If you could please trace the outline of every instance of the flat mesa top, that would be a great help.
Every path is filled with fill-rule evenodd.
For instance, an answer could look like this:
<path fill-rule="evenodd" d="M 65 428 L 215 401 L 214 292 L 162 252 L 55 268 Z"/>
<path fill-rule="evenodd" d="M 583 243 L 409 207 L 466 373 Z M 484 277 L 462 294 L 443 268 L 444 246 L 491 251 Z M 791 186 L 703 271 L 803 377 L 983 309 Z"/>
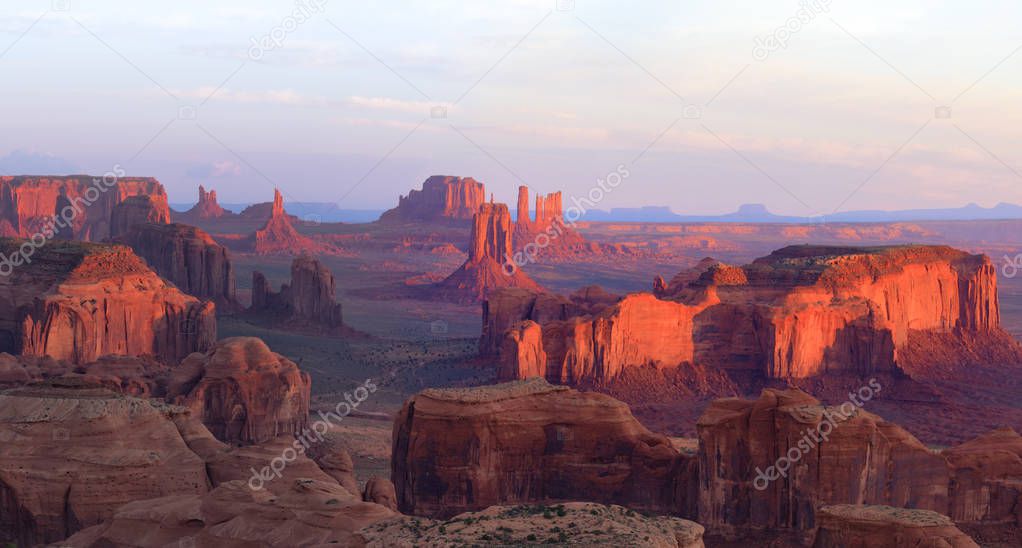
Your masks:
<path fill-rule="evenodd" d="M 822 513 L 845 519 L 864 521 L 891 523 L 912 527 L 949 526 L 954 524 L 948 517 L 932 511 L 926 510 L 898 508 L 879 505 L 856 505 L 847 504 L 828 506 L 821 509 Z"/>
<path fill-rule="evenodd" d="M 11 238 L 0 238 L 0 252 L 5 257 L 20 255 L 20 264 L 14 268 L 15 278 L 19 272 L 29 273 L 36 278 L 47 273 L 61 279 L 72 281 L 81 281 L 104 278 L 119 274 L 145 273 L 150 271 L 146 263 L 125 246 L 72 241 L 53 240 L 37 247 L 28 240 Z"/>
<path fill-rule="evenodd" d="M 570 390 L 569 387 L 549 384 L 546 380 L 537 377 L 528 379 L 488 386 L 469 388 L 433 388 L 423 391 L 420 395 L 436 400 L 481 403 L 490 402 L 531 395 L 558 392 Z"/>

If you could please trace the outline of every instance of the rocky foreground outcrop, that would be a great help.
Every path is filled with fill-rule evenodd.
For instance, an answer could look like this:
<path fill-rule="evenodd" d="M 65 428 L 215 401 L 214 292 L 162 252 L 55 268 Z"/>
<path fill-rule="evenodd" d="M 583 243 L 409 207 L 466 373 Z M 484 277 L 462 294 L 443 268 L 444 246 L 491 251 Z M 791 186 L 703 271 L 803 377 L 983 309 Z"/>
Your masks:
<path fill-rule="evenodd" d="M 10 274 L 0 277 L 0 351 L 33 356 L 45 355 L 79 364 L 94 361 L 103 355 L 152 356 L 170 362 L 178 361 L 191 353 L 208 349 L 216 339 L 215 304 L 185 294 L 162 279 L 128 248 L 124 246 L 55 241 L 38 248 L 24 240 L 0 239 L 0 251 L 11 263 Z"/>
<path fill-rule="evenodd" d="M 908 546 L 956 548 L 979 548 L 978 544 L 957 528 L 949 518 L 934 512 L 923 510 L 913 510 L 883 506 L 844 505 L 822 507 L 819 513 L 819 528 L 812 548 L 899 548 Z"/>
<path fill-rule="evenodd" d="M 539 291 L 541 287 L 511 262 L 511 218 L 506 204 L 485 203 L 480 206 L 473 219 L 468 258 L 464 264 L 444 280 L 431 288 L 436 296 L 463 302 L 476 302 L 482 300 L 495 289 L 507 287 L 519 287 Z"/>
<path fill-rule="evenodd" d="M 695 485 L 694 459 L 680 455 L 666 437 L 651 433 L 633 418 L 625 404 L 598 393 L 583 393 L 534 380 L 470 389 L 428 389 L 407 401 L 395 421 L 391 479 L 395 486 L 400 511 L 410 514 L 443 518 L 500 504 L 520 504 L 547 501 L 583 500 L 677 514 Z"/>
<path fill-rule="evenodd" d="M 278 323 L 301 328 L 309 328 L 330 332 L 338 332 L 345 331 L 342 312 L 342 305 L 335 300 L 336 284 L 332 272 L 316 259 L 304 254 L 292 260 L 291 271 L 291 283 L 282 285 L 279 292 L 274 292 L 271 288 L 269 282 L 261 272 L 253 272 L 251 313 L 269 315 Z"/>
<path fill-rule="evenodd" d="M 688 548 L 703 548 L 703 528 L 694 522 L 665 516 L 647 516 L 623 507 L 581 502 L 570 502 L 547 506 L 495 506 L 476 512 L 465 512 L 445 521 L 403 517 L 388 519 L 363 529 L 360 533 L 368 548 L 475 546 L 519 546 L 542 545 L 590 547 L 599 545 L 629 547 Z"/>
<path fill-rule="evenodd" d="M 423 182 L 422 190 L 411 190 L 407 196 L 401 196 L 397 207 L 383 213 L 380 218 L 380 222 L 394 223 L 399 222 L 443 222 L 462 221 L 471 219 L 485 201 L 485 185 L 469 177 L 439 176 L 431 176 Z"/>
<path fill-rule="evenodd" d="M 156 179 L 119 177 L 110 174 L 102 177 L 80 175 L 72 176 L 0 176 L 0 234 L 10 237 L 30 238 L 36 234 L 59 233 L 62 238 L 92 241 L 102 241 L 110 237 L 110 221 L 115 206 L 132 196 L 149 196 L 163 219 L 169 219 L 169 208 L 165 189 Z M 68 231 L 53 225 L 58 221 L 62 224 L 69 220 Z"/>
<path fill-rule="evenodd" d="M 1017 509 L 1022 497 L 1022 437 L 1010 430 L 996 431 L 964 444 L 940 452 L 929 449 L 901 427 L 863 410 L 852 401 L 869 400 L 862 394 L 840 406 L 826 407 L 813 398 L 797 390 L 781 391 L 769 389 L 757 400 L 724 399 L 713 402 L 699 421 L 699 523 L 716 532 L 728 535 L 757 530 L 806 532 L 819 525 L 819 507 L 837 504 L 867 504 L 935 511 L 960 524 L 1022 524 Z"/>
<path fill-rule="evenodd" d="M 310 375 L 301 371 L 295 363 L 271 351 L 263 341 L 254 337 L 236 337 L 220 340 L 209 352 L 192 354 L 177 367 L 172 369 L 166 392 L 170 401 L 190 408 L 215 437 L 221 440 L 236 443 L 264 443 L 285 434 L 298 435 L 308 427 L 311 384 Z"/>
<path fill-rule="evenodd" d="M 629 367 L 651 365 L 663 368 L 689 363 L 718 369 L 750 372 L 762 378 L 800 378 L 839 373 L 862 375 L 899 372 L 899 349 L 906 345 L 912 332 L 929 332 L 952 338 L 961 333 L 993 333 L 999 330 L 996 270 L 988 258 L 938 246 L 908 246 L 869 248 L 792 246 L 739 268 L 712 261 L 700 263 L 700 271 L 658 284 L 657 293 L 632 294 L 605 308 L 578 312 L 562 306 L 555 314 L 539 314 L 527 303 L 563 301 L 556 297 L 506 293 L 492 296 L 486 304 L 481 349 L 484 355 L 503 354 L 505 378 L 518 378 L 539 373 L 554 382 L 607 382 Z M 516 323 L 528 320 L 539 324 L 543 336 L 521 337 L 524 328 Z M 545 355 L 546 363 L 534 361 Z"/>

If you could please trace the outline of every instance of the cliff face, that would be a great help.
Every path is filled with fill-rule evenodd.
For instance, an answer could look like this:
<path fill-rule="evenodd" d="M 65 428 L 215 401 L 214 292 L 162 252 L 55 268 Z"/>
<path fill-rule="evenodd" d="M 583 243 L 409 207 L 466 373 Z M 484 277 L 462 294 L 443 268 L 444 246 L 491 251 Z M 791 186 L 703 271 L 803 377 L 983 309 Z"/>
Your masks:
<path fill-rule="evenodd" d="M 132 196 L 142 195 L 150 197 L 159 215 L 159 219 L 168 220 L 170 216 L 166 193 L 163 187 L 156 179 L 146 178 L 71 176 L 66 177 L 0 176 L 0 220 L 7 229 L 8 235 L 29 238 L 38 233 L 59 232 L 61 237 L 92 241 L 101 241 L 110 237 L 110 221 L 115 206 Z M 60 219 L 70 219 L 68 228 L 52 227 L 55 214 Z"/>
<path fill-rule="evenodd" d="M 511 256 L 511 218 L 506 204 L 485 203 L 481 205 L 473 220 L 468 259 L 462 266 L 434 288 L 441 294 L 460 301 L 473 302 L 483 299 L 492 290 L 503 287 L 519 287 L 538 290 L 539 286 L 521 270 L 507 266 Z"/>
<path fill-rule="evenodd" d="M 129 197 L 115 206 L 111 215 L 110 230 L 110 238 L 114 239 L 129 233 L 134 226 L 145 223 L 160 224 L 168 224 L 170 220 L 166 210 L 162 208 L 160 204 L 156 203 L 151 196 L 143 195 Z"/>
<path fill-rule="evenodd" d="M 215 307 L 212 302 L 203 302 L 166 283 L 127 247 L 55 241 L 33 251 L 29 257 L 30 262 L 13 267 L 11 274 L 0 279 L 0 350 L 37 356 L 46 355 L 76 363 L 94 361 L 102 355 L 113 354 L 130 356 L 149 355 L 168 361 L 177 361 L 191 353 L 208 349 L 216 338 Z M 6 257 L 18 256 L 19 250 L 32 249 L 20 240 L 0 240 L 0 251 Z"/>
<path fill-rule="evenodd" d="M 555 387 L 538 380 L 472 389 L 428 390 L 408 400 L 395 422 L 392 475 L 401 512 L 432 517 L 446 517 L 492 505 L 564 500 L 582 500 L 627 505 L 633 508 L 669 512 L 675 507 L 677 493 L 695 482 L 691 460 L 678 454 L 667 438 L 649 432 L 632 417 L 627 406 L 607 396 Z"/>
<path fill-rule="evenodd" d="M 937 246 L 910 246 L 886 248 L 834 248 L 805 246 L 786 248 L 741 268 L 704 260 L 700 273 L 676 277 L 670 284 L 659 284 L 657 294 L 634 294 L 605 309 L 578 311 L 563 307 L 555 314 L 539 319 L 532 304 L 541 297 L 501 295 L 485 305 L 481 352 L 491 355 L 502 341 L 502 334 L 520 320 L 534 320 L 542 326 L 541 346 L 530 350 L 508 343 L 513 354 L 525 356 L 547 355 L 545 368 L 535 364 L 505 365 L 504 371 L 541 372 L 552 382 L 607 381 L 629 366 L 654 365 L 665 368 L 690 363 L 728 370 L 746 370 L 766 378 L 800 378 L 836 373 L 868 374 L 897 372 L 899 349 L 907 345 L 909 332 L 917 329 L 956 338 L 960 332 L 990 332 L 1000 329 L 995 269 L 988 258 Z M 536 336 L 526 342 L 536 347 Z"/>
<path fill-rule="evenodd" d="M 261 339 L 251 337 L 235 337 L 218 341 L 212 349 L 203 354 L 194 353 L 170 372 L 172 376 L 167 387 L 167 398 L 177 404 L 189 407 L 215 437 L 223 441 L 233 443 L 265 443 L 283 434 L 299 435 L 308 425 L 311 383 L 309 375 L 301 371 L 295 363 L 271 351 Z"/>
<path fill-rule="evenodd" d="M 170 281 L 187 294 L 214 301 L 223 311 L 237 308 L 235 275 L 228 250 L 203 230 L 183 224 L 162 224 L 144 223 L 133 225 L 132 229 L 116 238 L 115 242 L 129 246 L 161 276 Z"/>
<path fill-rule="evenodd" d="M 306 255 L 302 255 L 293 260 L 291 268 L 291 283 L 282 285 L 280 292 L 273 292 L 266 278 L 259 272 L 253 272 L 252 307 L 251 312 L 266 313 L 275 316 L 277 320 L 330 330 L 343 328 L 342 305 L 335 301 L 336 286 L 332 272 L 318 261 Z"/>
<path fill-rule="evenodd" d="M 382 213 L 380 222 L 403 222 L 416 221 L 433 222 L 471 219 L 485 201 L 485 189 L 484 184 L 468 177 L 440 176 L 431 176 L 423 183 L 422 190 L 411 190 L 407 196 L 400 197 L 398 207 Z"/>

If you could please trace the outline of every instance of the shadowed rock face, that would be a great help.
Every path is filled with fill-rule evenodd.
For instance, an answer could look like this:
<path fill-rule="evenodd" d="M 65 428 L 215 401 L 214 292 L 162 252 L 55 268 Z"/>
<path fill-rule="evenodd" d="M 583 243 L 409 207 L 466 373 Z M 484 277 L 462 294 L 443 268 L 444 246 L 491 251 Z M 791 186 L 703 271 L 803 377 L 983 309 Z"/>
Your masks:
<path fill-rule="evenodd" d="M 485 200 L 485 189 L 484 184 L 468 177 L 438 176 L 431 176 L 423 183 L 422 190 L 413 190 L 406 196 L 399 197 L 399 206 L 383 213 L 380 222 L 409 222 L 420 221 L 429 222 L 467 220 L 473 217 Z"/>
<path fill-rule="evenodd" d="M 203 230 L 184 224 L 165 224 L 144 223 L 133 225 L 131 229 L 114 240 L 129 246 L 160 275 L 173 283 L 184 292 L 197 297 L 213 300 L 222 310 L 231 310 L 239 307 L 236 297 L 236 286 L 233 268 L 228 250 Z"/>
<path fill-rule="evenodd" d="M 283 284 L 279 292 L 274 293 L 264 275 L 257 271 L 253 273 L 252 305 L 250 311 L 255 312 L 272 314 L 280 321 L 301 326 L 314 327 L 327 330 L 336 330 L 343 327 L 342 306 L 335 301 L 335 280 L 331 271 L 317 260 L 307 255 L 302 255 L 293 260 L 291 268 L 291 284 Z"/>
<path fill-rule="evenodd" d="M 171 371 L 167 389 L 167 398 L 180 405 L 188 406 L 217 439 L 234 443 L 263 443 L 285 434 L 300 434 L 308 425 L 311 384 L 309 375 L 299 370 L 296 364 L 271 351 L 262 340 L 252 337 L 236 337 L 221 340 L 206 354 L 193 354 Z"/>
<path fill-rule="evenodd" d="M 979 548 L 978 544 L 956 527 L 950 519 L 934 512 L 923 510 L 912 510 L 882 506 L 847 505 L 824 506 L 819 513 L 819 528 L 812 548 L 900 548 L 906 546 L 925 546 L 953 548 Z"/>
<path fill-rule="evenodd" d="M 58 541 L 82 528 L 94 525 L 111 516 L 118 507 L 135 500 L 172 495 L 197 495 L 208 490 L 205 463 L 188 445 L 173 418 L 187 411 L 140 399 L 121 396 L 97 386 L 71 381 L 9 390 L 0 394 L 0 540 L 25 546 Z"/>
<path fill-rule="evenodd" d="M 988 258 L 937 246 L 907 246 L 883 248 L 848 248 L 798 246 L 785 248 L 741 268 L 710 261 L 700 263 L 700 272 L 678 276 L 670 284 L 660 283 L 656 294 L 633 294 L 602 310 L 577 314 L 564 308 L 542 320 L 537 320 L 533 305 L 540 297 L 526 294 L 493 296 L 485 306 L 482 352 L 491 354 L 501 343 L 496 333 L 526 319 L 538 322 L 542 329 L 542 338 L 517 339 L 507 346 L 511 357 L 520 356 L 526 360 L 516 366 L 508 361 L 505 371 L 519 371 L 518 376 L 544 371 L 544 376 L 554 382 L 608 381 L 627 367 L 651 364 L 664 368 L 690 363 L 730 370 L 744 370 L 768 378 L 800 378 L 836 373 L 869 374 L 898 372 L 899 349 L 907 344 L 910 331 L 928 331 L 954 338 L 959 331 L 982 333 L 1000 330 L 995 269 Z M 528 362 L 545 353 L 546 364 Z"/>
<path fill-rule="evenodd" d="M 110 231 L 110 238 L 114 239 L 127 234 L 137 225 L 146 223 L 159 224 L 168 224 L 170 220 L 166 210 L 156 203 L 151 196 L 141 195 L 137 196 L 131 196 L 115 206 L 111 216 Z"/>
<path fill-rule="evenodd" d="M 470 389 L 427 390 L 407 401 L 395 422 L 392 471 L 399 509 L 405 513 L 442 518 L 493 505 L 563 500 L 587 500 L 684 515 L 692 509 L 678 508 L 679 493 L 695 485 L 692 460 L 677 453 L 667 438 L 649 432 L 633 418 L 626 405 L 600 393 L 582 393 L 536 380 Z"/>
<path fill-rule="evenodd" d="M 77 363 L 86 363 L 108 354 L 132 356 L 150 355 L 169 362 L 177 361 L 193 352 L 207 350 L 216 338 L 215 305 L 185 294 L 162 279 L 127 247 L 57 241 L 35 248 L 21 240 L 0 239 L 0 253 L 7 258 L 28 254 L 29 263 L 12 266 L 9 275 L 0 278 L 0 350 L 34 356 L 47 355 Z"/>
<path fill-rule="evenodd" d="M 111 177 L 76 176 L 58 177 L 13 176 L 0 176 L 0 224 L 6 227 L 6 235 L 27 238 L 37 234 L 60 233 L 61 237 L 92 241 L 102 241 L 110 237 L 110 221 L 115 206 L 132 196 L 140 195 L 149 196 L 159 214 L 159 218 L 166 221 L 170 217 L 166 193 L 162 185 L 154 178 Z M 70 228 L 66 230 L 53 226 L 53 216 L 71 220 Z"/>
<path fill-rule="evenodd" d="M 539 291 L 540 286 L 519 269 L 504 266 L 510 259 L 512 250 L 511 246 L 512 228 L 510 214 L 505 204 L 486 203 L 481 205 L 473 220 L 468 259 L 460 268 L 434 287 L 435 291 L 442 296 L 465 302 L 474 302 L 482 299 L 495 289 L 505 287 L 521 287 Z"/>

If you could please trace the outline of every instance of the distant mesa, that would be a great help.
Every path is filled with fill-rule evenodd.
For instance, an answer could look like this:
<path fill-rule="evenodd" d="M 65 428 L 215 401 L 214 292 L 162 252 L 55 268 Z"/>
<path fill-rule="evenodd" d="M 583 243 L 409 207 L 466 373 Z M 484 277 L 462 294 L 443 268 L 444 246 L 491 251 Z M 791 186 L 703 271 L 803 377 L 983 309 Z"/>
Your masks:
<path fill-rule="evenodd" d="M 252 304 L 248 312 L 269 317 L 275 322 L 286 326 L 338 334 L 355 334 L 353 330 L 343 324 L 342 305 L 335 300 L 336 286 L 334 277 L 331 271 L 317 260 L 307 255 L 302 255 L 292 260 L 291 271 L 291 283 L 281 285 L 280 292 L 273 292 L 265 276 L 259 271 L 253 272 Z"/>
<path fill-rule="evenodd" d="M 485 302 L 481 353 L 500 358 L 502 380 L 538 375 L 558 384 L 607 383 L 628 368 L 650 365 L 665 369 L 689 363 L 728 372 L 747 373 L 766 379 L 787 379 L 842 374 L 863 375 L 904 373 L 899 355 L 916 333 L 931 332 L 952 340 L 965 332 L 1000 341 L 996 270 L 989 258 L 939 246 L 902 246 L 867 248 L 811 246 L 791 246 L 739 268 L 710 260 L 701 262 L 697 272 L 684 272 L 669 283 L 657 281 L 655 293 L 639 293 L 601 302 L 547 295 L 538 292 L 497 290 Z"/>
<path fill-rule="evenodd" d="M 411 190 L 407 196 L 401 196 L 397 207 L 383 213 L 380 218 L 380 222 L 391 223 L 418 222 L 446 222 L 471 220 L 485 200 L 485 185 L 469 177 L 444 176 L 434 175 L 425 180 L 421 190 Z"/>
<path fill-rule="evenodd" d="M 31 238 L 35 234 L 53 233 L 61 239 L 72 239 L 101 242 L 111 236 L 109 225 L 114 207 L 132 196 L 142 195 L 150 197 L 160 219 L 169 221 L 170 213 L 165 188 L 155 178 L 139 178 L 119 177 L 111 174 L 106 176 L 75 175 L 71 176 L 0 176 L 0 232 L 9 237 Z M 63 224 L 65 219 L 71 220 L 68 227 L 54 226 L 54 216 Z"/>
<path fill-rule="evenodd" d="M 0 351 L 35 356 L 46 355 L 76 363 L 85 363 L 107 354 L 134 356 L 149 355 L 168 362 L 178 361 L 193 352 L 209 349 L 216 337 L 215 305 L 184 293 L 157 275 L 127 246 L 55 241 L 38 248 L 26 244 L 26 240 L 0 239 L 0 253 L 11 259 L 31 250 L 30 261 L 12 266 L 9 275 L 0 277 L 0 300 L 8 304 L 0 316 Z"/>
<path fill-rule="evenodd" d="M 215 190 L 211 190 L 207 192 L 203 185 L 198 186 L 198 202 L 191 208 L 187 211 L 176 215 L 181 220 L 194 222 L 197 220 L 202 220 L 219 219 L 223 217 L 234 217 L 236 214 L 220 206 L 217 199 L 217 195 Z"/>
<path fill-rule="evenodd" d="M 473 218 L 468 257 L 465 263 L 443 281 L 431 287 L 430 291 L 436 295 L 462 302 L 477 302 L 485 298 L 493 290 L 504 287 L 519 287 L 537 291 L 541 290 L 540 286 L 512 263 L 512 229 L 511 218 L 507 204 L 483 203 Z"/>

